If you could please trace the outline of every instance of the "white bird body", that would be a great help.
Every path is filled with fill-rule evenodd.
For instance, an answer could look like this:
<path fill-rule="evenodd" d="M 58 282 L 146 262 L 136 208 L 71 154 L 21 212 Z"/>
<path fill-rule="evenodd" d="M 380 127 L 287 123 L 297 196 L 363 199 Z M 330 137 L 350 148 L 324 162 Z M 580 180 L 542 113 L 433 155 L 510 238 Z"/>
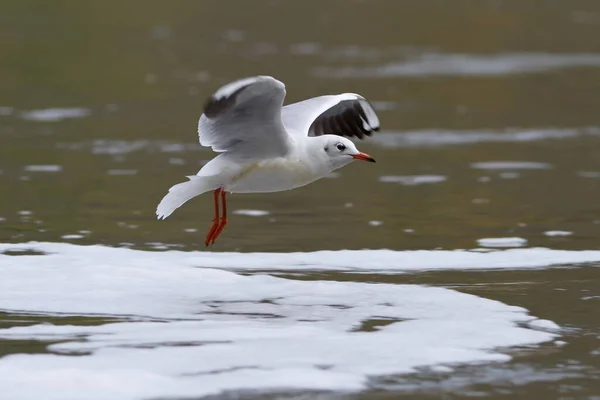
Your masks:
<path fill-rule="evenodd" d="M 268 158 L 246 162 L 236 159 L 225 154 L 221 154 L 209 162 L 197 175 L 201 176 L 210 171 L 219 171 L 214 177 L 221 184 L 217 185 L 230 193 L 259 193 L 285 191 L 303 186 L 315 181 L 332 171 L 334 167 L 323 158 L 319 158 L 320 153 L 311 152 L 312 145 L 310 141 L 316 139 L 307 137 L 308 141 L 299 141 L 286 156 Z"/>
<path fill-rule="evenodd" d="M 309 184 L 357 159 L 375 162 L 371 157 L 358 151 L 352 141 L 339 135 L 356 136 L 360 138 L 379 128 L 379 121 L 370 104 L 361 96 L 350 93 L 317 97 L 282 107 L 285 94 L 285 85 L 272 77 L 260 76 L 236 81 L 219 89 L 208 102 L 198 124 L 200 144 L 222 153 L 210 161 L 194 176 L 187 176 L 191 180 L 173 186 L 159 204 L 156 211 L 159 219 L 168 217 L 172 212 L 194 196 L 210 191 L 215 191 L 215 219 L 206 241 L 207 245 L 214 242 L 226 223 L 226 216 L 219 217 L 218 196 L 222 196 L 224 215 L 226 211 L 225 193 L 259 193 L 285 191 Z"/>
<path fill-rule="evenodd" d="M 320 173 L 313 168 L 306 161 L 293 157 L 279 157 L 255 162 L 246 166 L 227 183 L 223 185 L 224 190 L 233 193 L 262 193 L 283 191 L 301 187 L 319 179 Z"/>

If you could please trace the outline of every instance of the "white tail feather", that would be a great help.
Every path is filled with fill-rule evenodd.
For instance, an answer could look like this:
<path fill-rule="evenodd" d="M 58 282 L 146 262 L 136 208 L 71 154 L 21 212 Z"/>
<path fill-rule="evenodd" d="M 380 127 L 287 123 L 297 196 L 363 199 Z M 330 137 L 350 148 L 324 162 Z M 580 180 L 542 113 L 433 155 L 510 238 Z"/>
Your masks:
<path fill-rule="evenodd" d="M 170 215 L 178 208 L 186 202 L 194 197 L 211 190 L 216 189 L 211 183 L 210 177 L 204 176 L 188 176 L 189 180 L 190 181 L 177 184 L 171 187 L 168 192 L 157 206 L 156 213 L 158 219 L 165 219 Z"/>

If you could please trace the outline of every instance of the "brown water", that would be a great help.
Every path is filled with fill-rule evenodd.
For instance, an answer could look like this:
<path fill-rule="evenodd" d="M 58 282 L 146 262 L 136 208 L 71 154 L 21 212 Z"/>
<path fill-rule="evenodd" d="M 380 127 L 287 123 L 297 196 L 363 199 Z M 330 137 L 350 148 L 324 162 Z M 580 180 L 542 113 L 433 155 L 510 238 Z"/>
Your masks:
<path fill-rule="evenodd" d="M 265 217 L 234 216 L 212 251 L 311 251 L 325 249 L 452 249 L 477 247 L 477 239 L 493 237 L 522 237 L 530 247 L 576 250 L 598 250 L 600 232 L 600 4 L 595 0 L 553 1 L 278 1 L 272 1 L 134 2 L 11 1 L 0 4 L 0 108 L 0 238 L 1 242 L 56 241 L 154 248 L 204 249 L 203 239 L 212 217 L 211 196 L 196 198 L 165 221 L 154 220 L 154 207 L 168 188 L 196 171 L 212 154 L 197 144 L 195 127 L 205 98 L 220 85 L 243 76 L 270 74 L 287 83 L 287 103 L 326 93 L 357 92 L 374 102 L 382 123 L 381 135 L 358 145 L 378 160 L 377 164 L 352 163 L 337 175 L 292 192 L 230 196 L 229 208 L 268 210 Z M 368 391 L 355 398 L 461 398 L 480 396 L 492 398 L 600 398 L 599 264 L 531 271 L 427 272 L 396 277 L 388 275 L 293 274 L 292 279 L 354 280 L 438 285 L 528 308 L 532 314 L 568 328 L 564 347 L 522 351 L 511 349 L 514 360 L 502 365 L 466 366 L 448 374 L 427 372 L 398 378 L 386 390 Z M 26 111 L 49 108 L 83 108 L 88 115 L 56 121 L 37 120 Z M 45 351 L 38 342 L 0 342 L 0 354 Z M 439 176 L 436 182 L 409 185 L 384 181 L 391 176 Z M 18 316 L 0 315 L 2 326 L 17 325 Z M 38 165 L 59 166 L 59 171 L 30 171 Z M 546 231 L 569 231 L 569 236 L 547 236 Z M 489 162 L 519 163 L 484 169 Z"/>

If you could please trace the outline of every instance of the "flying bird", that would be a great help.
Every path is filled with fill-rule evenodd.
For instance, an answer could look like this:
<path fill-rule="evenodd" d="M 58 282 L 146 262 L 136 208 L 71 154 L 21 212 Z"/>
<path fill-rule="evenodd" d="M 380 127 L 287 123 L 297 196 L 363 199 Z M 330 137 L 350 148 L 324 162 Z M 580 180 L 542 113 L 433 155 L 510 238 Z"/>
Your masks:
<path fill-rule="evenodd" d="M 189 181 L 173 185 L 158 205 L 156 211 L 158 219 L 165 219 L 188 200 L 206 192 L 213 191 L 215 215 L 205 240 L 207 246 L 214 243 L 227 224 L 227 193 L 262 193 L 284 191 L 304 186 L 315 181 L 355 160 L 376 162 L 371 156 L 358 150 L 352 141 L 345 137 L 355 137 L 362 139 L 379 129 L 379 120 L 373 108 L 365 98 L 357 94 L 349 93 L 322 96 L 283 106 L 286 91 L 283 83 L 271 76 L 256 76 L 235 81 L 218 89 L 207 102 L 198 123 L 199 143 L 220 154 L 204 165 L 196 175 L 188 177 Z"/>

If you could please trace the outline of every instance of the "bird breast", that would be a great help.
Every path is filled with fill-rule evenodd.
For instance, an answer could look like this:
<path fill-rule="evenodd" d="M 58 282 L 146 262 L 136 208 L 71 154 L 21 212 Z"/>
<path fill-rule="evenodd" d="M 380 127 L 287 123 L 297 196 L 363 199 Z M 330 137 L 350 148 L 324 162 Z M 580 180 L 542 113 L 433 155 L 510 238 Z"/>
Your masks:
<path fill-rule="evenodd" d="M 320 174 L 312 169 L 309 164 L 296 160 L 282 157 L 259 161 L 246 165 L 236 175 L 232 177 L 229 183 L 225 185 L 225 190 L 236 193 L 249 193 L 274 192 L 288 190 L 302 186 L 321 178 L 324 174 Z"/>

